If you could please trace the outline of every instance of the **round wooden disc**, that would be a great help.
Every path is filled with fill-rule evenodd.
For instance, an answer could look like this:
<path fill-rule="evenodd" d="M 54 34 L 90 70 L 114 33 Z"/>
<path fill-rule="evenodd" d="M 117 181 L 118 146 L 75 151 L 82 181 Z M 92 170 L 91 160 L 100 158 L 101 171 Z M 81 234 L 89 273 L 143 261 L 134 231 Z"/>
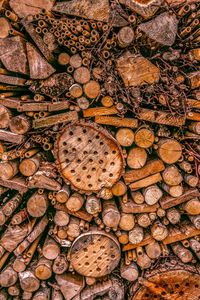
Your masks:
<path fill-rule="evenodd" d="M 101 277 L 111 273 L 117 266 L 120 260 L 121 253 L 120 252 L 120 247 L 115 237 L 110 234 L 106 233 L 102 231 L 92 231 L 83 234 L 76 239 L 72 245 L 70 252 L 70 261 L 75 271 L 84 276 L 95 277 Z"/>
<path fill-rule="evenodd" d="M 147 279 L 157 285 L 157 293 L 155 293 L 150 289 L 144 286 L 140 288 L 132 299 L 133 300 L 141 300 L 164 299 L 168 299 L 195 300 L 200 299 L 200 275 L 194 274 L 187 271 L 181 270 L 170 270 L 165 272 L 157 274 Z M 159 288 L 164 288 L 164 291 L 161 289 L 159 294 Z"/>
<path fill-rule="evenodd" d="M 83 192 L 96 192 L 105 187 L 112 187 L 114 183 L 118 181 L 121 176 L 123 168 L 123 159 L 121 149 L 113 137 L 105 130 L 90 123 L 77 123 L 68 125 L 59 136 L 56 143 L 55 153 L 57 157 L 57 164 L 62 176 L 66 182 L 70 182 L 73 186 L 75 188 Z"/>
<path fill-rule="evenodd" d="M 164 140 L 159 146 L 159 148 L 158 153 L 160 157 L 165 163 L 172 164 L 178 161 L 180 158 L 182 154 L 182 148 L 178 141 L 177 141 L 173 139 L 166 139 L 168 140 Z"/>

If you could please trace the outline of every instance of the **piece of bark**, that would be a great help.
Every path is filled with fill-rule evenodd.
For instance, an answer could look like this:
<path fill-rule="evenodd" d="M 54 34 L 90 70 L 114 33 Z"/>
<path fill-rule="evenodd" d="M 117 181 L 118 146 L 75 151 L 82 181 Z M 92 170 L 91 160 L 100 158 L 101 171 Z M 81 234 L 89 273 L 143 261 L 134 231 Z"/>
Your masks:
<path fill-rule="evenodd" d="M 129 232 L 129 242 L 132 244 L 137 244 L 141 242 L 144 238 L 144 233 L 143 228 L 137 225 L 135 225 L 135 227 L 130 231 Z"/>
<path fill-rule="evenodd" d="M 60 275 L 56 275 L 56 280 L 65 299 L 66 300 L 70 300 L 75 296 L 81 292 L 81 291 L 84 287 L 84 278 L 81 276 L 77 274 L 74 275 L 66 272 L 66 273 Z"/>
<path fill-rule="evenodd" d="M 135 147 L 130 150 L 127 157 L 127 163 L 130 168 L 134 169 L 138 169 L 142 168 L 145 164 L 147 159 L 147 154 L 144 148 Z"/>
<path fill-rule="evenodd" d="M 133 86 L 140 86 L 146 84 L 151 84 L 155 83 L 159 81 L 160 74 L 160 70 L 147 59 L 139 55 L 132 54 L 132 53 L 128 51 L 122 55 L 117 61 L 117 69 L 119 73 L 123 80 L 126 87 Z"/>
<path fill-rule="evenodd" d="M 0 130 L 0 139 L 1 141 L 5 141 L 16 144 L 21 144 L 24 140 L 24 135 L 21 135 L 17 134 L 4 130 Z"/>
<path fill-rule="evenodd" d="M 39 34 L 37 34 L 34 27 L 31 23 L 26 20 L 28 19 L 22 19 L 22 21 L 21 22 L 25 29 L 37 46 L 48 62 L 53 62 L 54 60 L 54 58 L 52 54 L 45 43 L 44 42 L 42 38 L 41 38 Z"/>
<path fill-rule="evenodd" d="M 27 54 L 29 64 L 30 74 L 30 78 L 35 79 L 45 79 L 51 75 L 55 72 L 55 70 L 39 53 L 31 44 L 27 42 L 26 44 Z"/>
<path fill-rule="evenodd" d="M 182 203 L 186 202 L 194 198 L 195 197 L 199 197 L 199 191 L 196 189 L 188 189 L 190 190 L 185 190 L 185 191 L 180 197 L 176 198 L 168 196 L 164 196 L 160 201 L 160 204 L 163 209 L 167 209 L 178 205 Z"/>
<path fill-rule="evenodd" d="M 122 203 L 124 202 L 120 201 L 122 211 L 125 213 L 146 213 L 155 212 L 159 206 L 159 204 L 157 203 L 153 205 L 149 205 L 145 203 L 139 204 L 134 203 L 133 201 L 129 199 L 127 202 L 128 203 Z"/>
<path fill-rule="evenodd" d="M 138 113 L 138 117 L 142 120 L 148 121 L 149 122 L 156 123 L 164 125 L 173 126 L 177 127 L 182 126 L 185 124 L 185 116 L 181 116 L 176 114 L 177 113 L 172 114 L 171 112 L 167 112 L 163 111 L 153 110 L 145 108 L 140 108 Z"/>
<path fill-rule="evenodd" d="M 34 15 L 42 13 L 43 10 L 47 11 L 45 12 L 51 11 L 55 1 L 53 0 L 14 0 L 10 0 L 9 4 L 13 11 L 21 18 L 22 18 L 26 17 L 30 15 Z"/>
<path fill-rule="evenodd" d="M 121 214 L 119 225 L 120 229 L 125 230 L 123 231 L 128 231 L 132 230 L 135 225 L 135 219 L 133 215 L 134 214 L 130 214 L 122 213 Z"/>
<path fill-rule="evenodd" d="M 18 273 L 20 285 L 22 289 L 23 290 L 29 292 L 33 292 L 38 290 L 40 285 L 40 281 L 37 279 L 32 270 L 27 270 L 23 272 Z"/>
<path fill-rule="evenodd" d="M 83 205 L 84 201 L 84 200 L 83 196 L 78 193 L 73 193 L 69 198 L 66 203 L 66 205 L 67 209 L 74 212 L 75 210 L 75 212 L 80 210 Z"/>
<path fill-rule="evenodd" d="M 112 200 L 107 200 L 109 201 L 104 201 L 103 203 L 102 218 L 105 225 L 110 228 L 117 228 L 120 221 L 120 214 L 117 207 L 116 203 Z"/>
<path fill-rule="evenodd" d="M 66 2 L 58 3 L 53 7 L 53 11 L 63 13 L 69 15 L 73 15 L 88 19 L 94 19 L 92 20 L 107 22 L 109 18 L 109 13 L 110 11 L 109 4 L 108 0 L 104 0 L 100 3 L 94 0 L 91 1 L 87 0 L 73 0 Z"/>
<path fill-rule="evenodd" d="M 116 106 L 114 106 L 107 108 L 103 107 L 89 108 L 83 111 L 83 115 L 86 119 L 86 117 L 91 117 L 107 115 L 117 114 L 118 112 L 116 108 L 114 107 Z"/>
<path fill-rule="evenodd" d="M 101 116 L 96 116 L 95 118 L 95 122 L 99 124 L 108 125 L 118 127 L 124 127 L 137 128 L 138 126 L 138 120 L 133 118 L 121 118 L 117 117 Z"/>
<path fill-rule="evenodd" d="M 147 187 L 161 181 L 162 179 L 161 174 L 159 173 L 155 173 L 157 174 L 151 175 L 145 178 L 134 182 L 129 185 L 130 189 L 133 191 L 137 190 L 141 188 Z"/>
<path fill-rule="evenodd" d="M 24 178 L 19 177 L 15 177 L 13 178 L 8 180 L 4 180 L 0 179 L 0 185 L 1 185 L 10 189 L 18 190 L 21 193 L 25 193 L 28 189 L 27 185 L 24 179 Z"/>
<path fill-rule="evenodd" d="M 151 227 L 151 233 L 153 238 L 158 241 L 163 241 L 168 235 L 168 231 L 167 227 L 158 221 L 156 221 Z"/>
<path fill-rule="evenodd" d="M 170 244 L 193 237 L 200 234 L 200 230 L 196 228 L 195 227 L 193 224 L 185 222 L 180 224 L 180 227 L 172 227 L 169 229 L 169 233 L 167 237 L 163 240 L 163 243 L 167 245 L 168 244 Z"/>
<path fill-rule="evenodd" d="M 136 0 L 120 0 L 120 3 L 125 5 L 129 7 L 132 10 L 145 18 L 149 18 L 153 16 L 159 8 L 159 7 L 162 3 L 162 0 L 148 0 L 144 1 Z"/>
<path fill-rule="evenodd" d="M 163 139 L 159 141 L 158 146 L 158 151 L 157 151 L 159 156 L 165 163 L 172 164 L 178 161 L 180 158 L 182 154 L 182 147 L 180 143 L 177 140 L 173 139 Z"/>
<path fill-rule="evenodd" d="M 164 170 L 166 168 L 161 160 L 153 160 L 148 162 L 147 163 L 143 168 L 136 170 L 132 170 L 127 172 L 123 175 L 124 179 L 127 184 L 133 182 L 137 181 L 151 175 L 155 174 Z"/>
<path fill-rule="evenodd" d="M 26 55 L 26 49 L 24 40 L 19 36 L 15 36 L 4 39 L 6 38 L 0 40 L 0 58 L 7 70 L 18 73 L 27 74 L 28 74 L 28 63 Z"/>
<path fill-rule="evenodd" d="M 157 203 L 162 196 L 163 194 L 161 189 L 156 185 L 151 185 L 153 186 L 150 186 L 144 189 L 143 192 L 144 197 L 145 201 L 148 205 L 153 205 Z"/>
<path fill-rule="evenodd" d="M 136 281 L 139 275 L 137 264 L 133 262 L 129 265 L 128 266 L 123 263 L 123 262 L 122 260 L 120 267 L 120 273 L 121 277 L 129 281 Z"/>
<path fill-rule="evenodd" d="M 39 119 L 33 121 L 33 128 L 37 129 L 40 128 L 51 126 L 57 124 L 63 123 L 67 123 L 71 121 L 75 121 L 78 119 L 78 115 L 77 112 L 73 111 L 71 112 L 66 112 L 51 116 L 47 117 L 46 117 Z"/>
<path fill-rule="evenodd" d="M 41 257 L 37 262 L 37 264 L 35 268 L 35 275 L 38 279 L 42 280 L 46 280 L 50 278 L 52 275 L 52 266 L 53 262 L 52 261 L 47 259 L 43 257 Z"/>
<path fill-rule="evenodd" d="M 163 180 L 167 185 L 175 186 L 180 184 L 182 182 L 183 178 L 178 168 L 174 165 L 171 165 L 167 167 L 166 168 L 163 172 L 162 174 Z"/>
<path fill-rule="evenodd" d="M 30 216 L 38 218 L 43 216 L 46 212 L 48 207 L 48 202 L 46 194 L 38 194 L 38 192 L 36 192 L 28 199 L 27 204 L 27 210 L 30 215 Z"/>
<path fill-rule="evenodd" d="M 156 17 L 152 20 L 145 23 L 143 23 L 139 25 L 139 29 L 143 31 L 150 38 L 161 44 L 168 46 L 172 46 L 174 44 L 176 36 L 178 29 L 178 21 L 175 15 L 176 14 L 169 14 L 168 12 L 164 12 Z"/>
<path fill-rule="evenodd" d="M 42 253 L 45 258 L 50 260 L 54 260 L 59 254 L 60 253 L 60 249 L 57 243 L 52 238 L 48 236 L 46 239 L 42 249 Z"/>

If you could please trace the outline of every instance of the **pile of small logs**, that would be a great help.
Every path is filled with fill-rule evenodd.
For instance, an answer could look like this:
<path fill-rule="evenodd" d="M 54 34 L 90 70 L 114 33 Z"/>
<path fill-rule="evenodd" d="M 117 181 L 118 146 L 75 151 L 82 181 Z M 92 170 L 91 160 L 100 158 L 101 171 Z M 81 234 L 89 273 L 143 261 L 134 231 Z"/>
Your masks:
<path fill-rule="evenodd" d="M 12 299 L 57 300 L 110 300 L 184 299 L 189 300 L 200 299 L 200 192 L 199 188 L 200 166 L 200 75 L 199 66 L 200 56 L 199 1 L 143 0 L 72 0 L 68 1 L 42 0 L 0 0 L 0 253 L 0 300 Z"/>

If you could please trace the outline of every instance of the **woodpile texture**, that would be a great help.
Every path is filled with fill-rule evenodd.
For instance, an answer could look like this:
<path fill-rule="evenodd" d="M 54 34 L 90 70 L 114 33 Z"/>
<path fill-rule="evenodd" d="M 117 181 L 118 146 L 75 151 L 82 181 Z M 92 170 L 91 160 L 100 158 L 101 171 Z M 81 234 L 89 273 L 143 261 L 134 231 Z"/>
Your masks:
<path fill-rule="evenodd" d="M 51 300 L 149 300 L 157 299 L 172 300 L 200 300 L 200 135 L 200 75 L 199 66 L 200 56 L 199 1 L 165 0 L 75 0 L 64 1 L 48 0 L 0 0 L 0 300 Z"/>

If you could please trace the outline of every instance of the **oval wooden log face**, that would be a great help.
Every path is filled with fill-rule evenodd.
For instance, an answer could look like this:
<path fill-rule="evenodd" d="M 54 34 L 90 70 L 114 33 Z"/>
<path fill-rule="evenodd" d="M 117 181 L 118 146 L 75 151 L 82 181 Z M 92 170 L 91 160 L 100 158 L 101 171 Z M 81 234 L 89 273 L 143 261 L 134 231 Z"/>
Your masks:
<path fill-rule="evenodd" d="M 102 187 L 112 187 L 115 182 L 117 182 L 120 177 L 123 170 L 123 159 L 120 147 L 108 132 L 99 127 L 94 126 L 92 123 L 78 123 L 67 126 L 58 138 L 56 144 L 55 152 L 57 157 L 57 165 L 60 170 L 61 175 L 66 182 L 70 182 L 75 188 L 85 192 L 99 191 Z"/>
<path fill-rule="evenodd" d="M 120 252 L 120 248 L 118 243 L 116 239 L 110 234 L 103 232 L 93 231 L 95 232 L 89 232 L 78 237 L 74 242 L 70 250 L 70 260 L 73 267 L 78 273 L 85 276 L 96 277 L 101 277 L 110 274 L 118 264 L 121 256 Z"/>

